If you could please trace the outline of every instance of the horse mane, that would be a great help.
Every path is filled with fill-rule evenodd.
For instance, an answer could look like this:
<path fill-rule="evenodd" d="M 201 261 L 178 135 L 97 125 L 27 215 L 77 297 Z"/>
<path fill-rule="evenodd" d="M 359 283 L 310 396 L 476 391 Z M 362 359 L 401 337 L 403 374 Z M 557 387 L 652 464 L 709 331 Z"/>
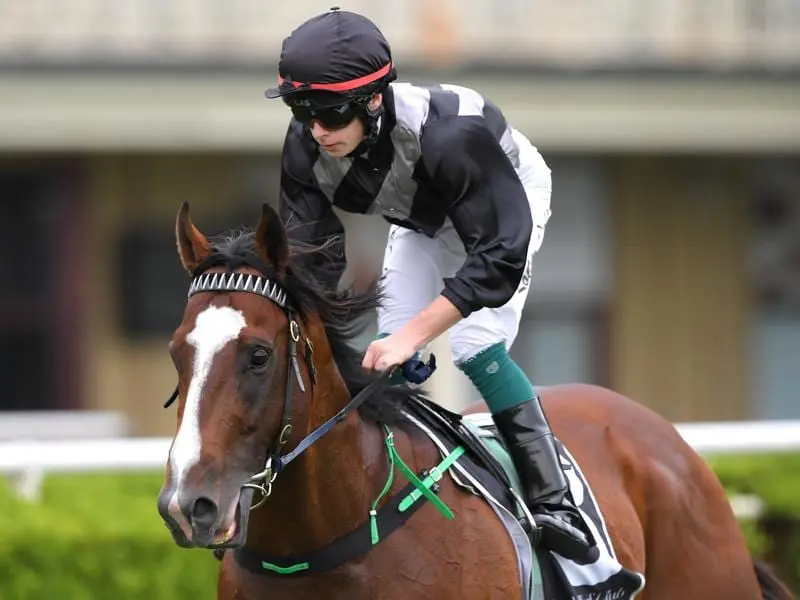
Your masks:
<path fill-rule="evenodd" d="M 308 254 L 320 249 L 296 242 L 290 245 L 290 264 L 285 277 L 277 277 L 274 269 L 263 263 L 256 250 L 254 232 L 250 227 L 226 232 L 209 240 L 212 252 L 195 270 L 195 276 L 212 267 L 222 266 L 232 270 L 245 266 L 254 268 L 281 285 L 287 293 L 290 305 L 303 318 L 313 314 L 317 315 L 323 324 L 335 363 L 351 395 L 355 396 L 378 376 L 367 372 L 361 366 L 362 354 L 354 342 L 367 326 L 366 317 L 379 307 L 382 297 L 377 278 L 361 292 L 351 288 L 338 291 L 327 290 L 303 268 L 302 261 Z M 423 393 L 407 385 L 387 382 L 377 388 L 359 408 L 360 415 L 368 421 L 390 425 L 403 420 L 402 407 L 414 399 L 424 397 Z"/>

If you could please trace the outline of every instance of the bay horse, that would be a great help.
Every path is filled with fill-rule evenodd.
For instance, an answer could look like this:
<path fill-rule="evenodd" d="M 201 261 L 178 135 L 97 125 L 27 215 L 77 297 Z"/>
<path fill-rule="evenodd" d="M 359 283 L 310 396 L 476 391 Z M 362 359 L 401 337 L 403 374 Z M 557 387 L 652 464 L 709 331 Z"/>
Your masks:
<path fill-rule="evenodd" d="M 438 447 L 405 417 L 404 407 L 420 399 L 419 390 L 362 370 L 350 325 L 380 302 L 377 284 L 366 290 L 334 293 L 322 289 L 302 268 L 302 252 L 291 246 L 277 212 L 265 204 L 259 226 L 210 241 L 195 227 L 185 202 L 176 217 L 177 246 L 182 266 L 192 276 L 186 308 L 168 347 L 178 375 L 176 423 L 157 509 L 180 547 L 216 549 L 221 558 L 217 594 L 218 600 L 299 599 L 465 600 L 522 598 L 515 550 L 504 527 L 484 500 L 458 488 L 449 475 L 419 494 L 426 497 L 422 507 L 392 524 L 383 509 L 417 474 L 420 479 L 442 460 Z M 717 478 L 671 424 L 641 404 L 605 388 L 567 383 L 538 390 L 556 436 L 580 463 L 603 514 L 620 564 L 645 575 L 644 600 L 791 600 L 791 595 L 768 567 L 751 558 L 732 509 Z M 347 561 L 328 549 L 346 550 L 348 543 L 362 549 Z"/>

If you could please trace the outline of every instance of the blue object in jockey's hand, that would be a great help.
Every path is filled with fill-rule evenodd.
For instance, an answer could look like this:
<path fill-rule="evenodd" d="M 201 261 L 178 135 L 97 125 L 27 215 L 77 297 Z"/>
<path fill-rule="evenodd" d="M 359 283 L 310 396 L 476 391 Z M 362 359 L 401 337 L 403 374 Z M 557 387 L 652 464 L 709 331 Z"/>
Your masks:
<path fill-rule="evenodd" d="M 420 384 L 427 380 L 433 373 L 436 369 L 436 362 L 435 357 L 432 353 L 427 364 L 416 355 L 405 362 L 401 367 L 401 371 L 404 378 L 411 383 Z"/>

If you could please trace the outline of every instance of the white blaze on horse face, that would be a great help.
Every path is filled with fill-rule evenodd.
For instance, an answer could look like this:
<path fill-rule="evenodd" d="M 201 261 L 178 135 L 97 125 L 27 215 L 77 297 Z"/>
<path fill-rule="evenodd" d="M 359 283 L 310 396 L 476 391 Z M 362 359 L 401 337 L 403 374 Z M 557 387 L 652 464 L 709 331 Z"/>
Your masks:
<path fill-rule="evenodd" d="M 181 483 L 185 474 L 200 459 L 201 442 L 199 416 L 200 403 L 215 356 L 230 342 L 236 339 L 246 323 L 243 313 L 228 306 L 210 306 L 197 315 L 194 329 L 186 338 L 188 343 L 194 347 L 195 351 L 192 376 L 188 389 L 182 421 L 174 441 L 171 454 L 171 466 L 176 482 Z"/>

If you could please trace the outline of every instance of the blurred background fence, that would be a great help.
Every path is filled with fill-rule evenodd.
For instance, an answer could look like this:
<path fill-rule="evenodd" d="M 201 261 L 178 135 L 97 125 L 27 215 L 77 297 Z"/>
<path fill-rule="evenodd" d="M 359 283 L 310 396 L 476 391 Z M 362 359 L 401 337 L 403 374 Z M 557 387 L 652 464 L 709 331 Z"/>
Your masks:
<path fill-rule="evenodd" d="M 724 431 L 730 447 L 748 451 L 748 431 L 785 431 L 778 455 L 708 457 L 734 497 L 756 495 L 764 506 L 746 527 L 753 548 L 779 564 L 783 575 L 800 583 L 800 484 L 795 424 L 800 410 L 800 0 L 597 0 L 505 0 L 354 0 L 340 5 L 373 17 L 392 43 L 401 81 L 457 83 L 473 87 L 497 102 L 511 122 L 538 146 L 553 171 L 553 214 L 532 274 L 532 294 L 512 354 L 539 385 L 575 381 L 603 384 L 628 395 L 692 432 L 716 421 L 743 427 Z M 31 463 L 42 447 L 12 438 L 72 439 L 72 447 L 109 440 L 106 454 L 136 463 L 136 443 L 163 449 L 174 429 L 174 414 L 160 408 L 176 381 L 165 345 L 181 316 L 187 284 L 175 254 L 172 224 L 181 201 L 189 200 L 198 225 L 208 233 L 255 222 L 261 202 L 277 203 L 280 148 L 289 116 L 282 103 L 265 101 L 262 90 L 274 83 L 281 40 L 301 21 L 330 7 L 330 2 L 303 0 L 286 3 L 222 0 L 0 0 L 0 423 L 7 423 L 0 453 L 8 464 Z M 6 532 L 30 521 L 0 572 L 22 586 L 2 598 L 46 598 L 46 579 L 18 566 L 24 558 L 50 569 L 51 528 L 62 528 L 65 548 L 95 531 L 105 557 L 133 565 L 114 582 L 100 578 L 101 563 L 71 563 L 56 597 L 89 599 L 87 580 L 129 598 L 195 596 L 207 588 L 136 579 L 166 563 L 177 566 L 185 554 L 171 546 L 154 510 L 157 480 L 119 474 L 45 477 L 29 464 L 20 485 L 43 498 L 29 507 L 8 495 Z M 387 225 L 351 215 L 341 215 L 348 228 L 348 255 L 379 269 Z M 433 347 L 442 365 L 429 386 L 438 401 L 457 408 L 477 398 L 469 383 L 447 362 L 446 336 Z M 134 556 L 113 553 L 121 538 L 158 562 L 136 565 Z M 39 535 L 42 543 L 34 556 L 24 545 Z M 52 448 L 44 456 L 66 460 L 69 453 Z M 129 541 L 141 530 L 153 537 L 144 542 Z M 65 520 L 63 506 L 85 517 Z M 120 508 L 103 512 L 97 507 L 110 501 Z M 55 556 L 71 560 L 76 554 L 66 549 Z"/>

